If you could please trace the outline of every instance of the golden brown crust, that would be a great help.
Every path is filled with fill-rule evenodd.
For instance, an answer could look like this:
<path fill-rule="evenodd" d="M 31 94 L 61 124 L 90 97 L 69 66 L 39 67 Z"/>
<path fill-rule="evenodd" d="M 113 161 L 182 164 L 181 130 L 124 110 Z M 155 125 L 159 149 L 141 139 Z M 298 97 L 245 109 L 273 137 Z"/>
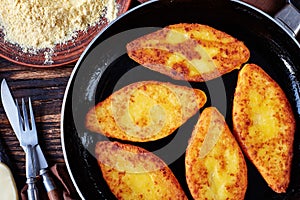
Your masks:
<path fill-rule="evenodd" d="M 156 140 L 168 136 L 197 112 L 206 102 L 206 96 L 204 92 L 200 90 L 191 88 L 184 86 L 180 86 L 169 83 L 153 81 L 145 81 L 141 82 L 137 82 L 127 86 L 114 93 L 106 99 L 99 103 L 88 112 L 86 116 L 86 127 L 90 130 L 102 134 L 106 136 L 125 140 L 143 142 Z"/>
<path fill-rule="evenodd" d="M 283 91 L 280 87 L 265 71 L 255 64 L 248 64 L 243 67 L 239 73 L 236 90 L 234 95 L 233 110 L 233 123 L 234 133 L 247 157 L 252 161 L 268 184 L 275 192 L 280 193 L 285 192 L 288 186 L 290 180 L 291 164 L 293 152 L 293 141 L 295 129 L 295 121 L 291 107 Z"/>
<path fill-rule="evenodd" d="M 117 198 L 126 200 L 130 199 L 134 200 L 139 199 L 149 199 L 150 196 L 153 199 L 178 199 L 182 200 L 187 198 L 178 181 L 167 165 L 159 158 L 152 153 L 145 150 L 137 146 L 115 142 L 102 141 L 97 143 L 95 151 L 97 160 L 102 172 L 104 178 L 113 193 Z"/>
<path fill-rule="evenodd" d="M 194 199 L 231 199 L 235 200 L 244 199 L 245 194 L 247 187 L 247 167 L 241 150 L 237 142 L 231 133 L 225 121 L 223 116 L 219 113 L 217 109 L 213 107 L 205 108 L 201 114 L 193 132 L 187 148 L 185 161 L 186 169 L 186 177 L 188 186 Z"/>
<path fill-rule="evenodd" d="M 183 80 L 201 82 L 213 79 L 229 72 L 235 69 L 239 69 L 250 57 L 250 53 L 247 47 L 240 41 L 225 33 L 208 26 L 199 24 L 193 24 L 181 23 L 179 24 L 171 25 L 157 31 L 141 37 L 127 44 L 127 50 L 129 57 L 144 66 L 155 71 L 157 71 L 178 80 Z"/>

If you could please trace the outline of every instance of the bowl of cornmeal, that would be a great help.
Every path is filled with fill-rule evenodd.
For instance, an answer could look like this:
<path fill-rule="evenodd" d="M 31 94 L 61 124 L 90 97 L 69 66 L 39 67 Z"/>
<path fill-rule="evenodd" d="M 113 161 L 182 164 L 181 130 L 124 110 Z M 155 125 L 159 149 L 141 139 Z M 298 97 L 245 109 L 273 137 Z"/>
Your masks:
<path fill-rule="evenodd" d="M 59 1 L 39 0 L 34 1 L 22 0 L 0 0 L 0 56 L 15 63 L 33 67 L 53 67 L 60 66 L 76 62 L 84 50 L 95 36 L 106 26 L 128 10 L 131 0 L 63 0 Z"/>

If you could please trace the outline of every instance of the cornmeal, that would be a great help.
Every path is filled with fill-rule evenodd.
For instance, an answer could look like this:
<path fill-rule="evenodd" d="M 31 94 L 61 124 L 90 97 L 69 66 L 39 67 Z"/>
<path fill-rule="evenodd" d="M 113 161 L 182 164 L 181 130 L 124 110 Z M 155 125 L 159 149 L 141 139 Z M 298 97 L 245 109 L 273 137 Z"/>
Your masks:
<path fill-rule="evenodd" d="M 92 26 L 99 22 L 100 17 L 105 17 L 108 22 L 116 18 L 117 14 L 117 8 L 115 0 L 62 0 L 58 1 L 48 0 L 0 0 L 0 28 L 2 28 L 5 35 L 5 40 L 21 46 L 25 52 L 27 49 L 36 50 L 46 48 L 52 48 L 57 44 L 63 43 L 76 37 L 76 31 L 85 30 L 90 26 Z"/>

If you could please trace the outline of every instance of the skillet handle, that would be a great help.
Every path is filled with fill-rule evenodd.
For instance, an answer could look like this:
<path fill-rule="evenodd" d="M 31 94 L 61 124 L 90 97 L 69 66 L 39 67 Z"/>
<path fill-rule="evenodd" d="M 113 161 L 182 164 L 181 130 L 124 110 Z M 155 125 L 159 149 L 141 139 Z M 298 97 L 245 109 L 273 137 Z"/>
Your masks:
<path fill-rule="evenodd" d="M 297 37 L 296 39 L 300 42 L 300 34 L 298 34 L 299 30 L 300 19 L 300 0 L 240 0 L 247 3 L 269 14 L 269 15 L 274 16 L 274 19 L 286 29 L 292 37 L 298 36 Z"/>
<path fill-rule="evenodd" d="M 300 30 L 300 14 L 299 5 L 292 0 L 288 0 L 287 3 L 283 9 L 278 12 L 275 16 L 275 20 L 276 20 L 282 25 L 284 26 L 291 36 L 296 37 Z"/>

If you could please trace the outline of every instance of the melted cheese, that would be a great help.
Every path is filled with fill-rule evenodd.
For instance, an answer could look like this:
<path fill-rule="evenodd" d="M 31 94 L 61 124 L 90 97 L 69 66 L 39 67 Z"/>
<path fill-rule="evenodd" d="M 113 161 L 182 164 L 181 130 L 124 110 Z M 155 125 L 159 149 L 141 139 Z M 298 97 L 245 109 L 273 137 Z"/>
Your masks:
<path fill-rule="evenodd" d="M 238 164 L 239 160 L 238 155 L 233 152 L 229 150 L 226 150 L 222 153 L 224 153 L 224 159 L 231 162 L 225 164 L 225 167 L 220 165 L 220 160 L 216 159 L 216 157 L 212 156 L 206 159 L 204 164 L 208 172 L 209 172 L 208 179 L 209 185 L 208 183 L 207 191 L 208 192 L 210 197 L 214 197 L 214 199 L 225 199 L 231 195 L 228 190 L 227 191 L 226 185 L 234 184 L 236 181 L 236 177 L 229 175 L 238 173 Z M 216 152 L 212 152 L 212 154 L 217 154 L 221 152 L 217 151 Z"/>
<path fill-rule="evenodd" d="M 249 105 L 251 112 L 252 117 L 251 117 L 253 124 L 254 125 L 249 128 L 249 135 L 253 137 L 254 138 L 261 140 L 266 141 L 274 137 L 277 137 L 278 133 L 279 133 L 277 127 L 279 126 L 278 122 L 274 116 L 274 110 L 270 109 L 270 105 L 272 105 L 272 100 L 268 99 L 270 98 L 265 98 L 256 91 L 252 90 L 249 94 Z M 267 131 L 260 131 L 262 130 L 269 130 Z M 256 134 L 259 132 L 261 134 Z"/>
<path fill-rule="evenodd" d="M 177 31 L 170 30 L 167 35 L 166 38 L 166 42 L 170 44 L 175 44 L 182 43 L 189 39 L 189 37 L 185 34 L 181 33 Z"/>
<path fill-rule="evenodd" d="M 187 65 L 189 73 L 189 76 L 195 76 L 204 73 L 208 73 L 215 70 L 216 69 L 216 65 L 214 63 L 212 59 L 208 54 L 206 50 L 198 43 L 189 37 L 188 35 L 178 31 L 170 30 L 167 35 L 166 38 L 166 43 L 169 44 L 176 44 L 185 43 L 183 42 L 194 44 L 194 48 L 189 49 L 189 53 L 198 55 L 196 58 L 192 59 L 188 59 L 187 56 L 183 55 L 180 51 L 180 49 L 174 52 L 172 49 L 172 54 L 167 61 L 167 67 L 169 66 L 170 67 L 177 63 L 187 62 Z M 167 48 L 169 47 L 165 47 L 166 50 L 171 50 Z"/>

